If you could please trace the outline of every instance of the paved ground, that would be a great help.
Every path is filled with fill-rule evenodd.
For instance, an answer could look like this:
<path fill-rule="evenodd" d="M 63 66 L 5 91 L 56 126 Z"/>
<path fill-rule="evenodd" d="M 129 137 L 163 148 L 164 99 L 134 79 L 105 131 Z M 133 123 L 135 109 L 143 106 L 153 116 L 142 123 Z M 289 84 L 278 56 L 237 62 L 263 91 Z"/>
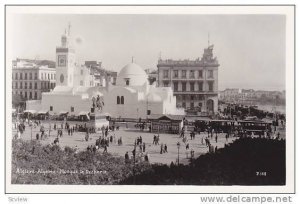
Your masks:
<path fill-rule="evenodd" d="M 128 129 L 124 123 L 118 131 L 111 132 L 108 134 L 115 134 L 116 140 L 121 137 L 123 141 L 123 145 L 119 146 L 115 141 L 109 145 L 108 152 L 114 155 L 123 156 L 125 155 L 126 151 L 128 151 L 130 156 L 132 155 L 131 151 L 133 150 L 134 146 L 134 141 L 137 137 L 142 136 L 143 140 L 146 144 L 146 151 L 150 156 L 150 163 L 160 163 L 169 164 L 173 161 L 175 163 L 178 157 L 178 153 L 177 142 L 180 142 L 179 155 L 180 163 L 188 163 L 190 156 L 191 156 L 190 151 L 192 148 L 195 152 L 195 157 L 197 157 L 201 154 L 206 153 L 208 149 L 205 144 L 203 146 L 200 141 L 207 136 L 207 133 L 197 134 L 194 140 L 190 140 L 189 133 L 186 133 L 190 147 L 190 149 L 186 151 L 185 145 L 179 135 L 171 134 L 160 134 L 160 144 L 167 144 L 168 148 L 168 152 L 166 153 L 160 154 L 160 145 L 156 145 L 152 144 L 153 140 L 154 133 L 143 132 L 134 128 L 132 124 L 127 125 Z M 95 142 L 99 137 L 101 133 L 91 134 L 89 142 L 84 140 L 85 134 L 86 133 L 78 132 L 73 133 L 73 136 L 69 136 L 66 130 L 63 131 L 63 136 L 60 140 L 60 146 L 63 147 L 65 146 L 76 147 L 80 150 L 86 149 L 88 145 L 95 145 Z M 44 122 L 44 126 L 46 130 L 46 134 L 49 135 L 49 123 L 51 124 L 52 128 L 50 132 L 50 136 L 40 141 L 44 144 L 49 144 L 53 142 L 57 135 L 57 131 L 53 130 L 53 126 L 54 122 L 48 122 Z M 214 136 L 210 141 L 213 146 L 218 146 L 218 148 L 222 148 L 226 142 L 225 138 L 225 134 L 218 134 L 218 141 L 216 144 Z M 26 130 L 21 137 L 25 140 L 31 140 L 31 128 L 28 126 L 26 126 Z M 35 140 L 36 139 L 35 135 L 39 133 L 40 127 L 35 127 L 37 128 L 32 128 L 32 139 Z M 228 142 L 232 142 L 235 138 L 230 137 Z M 140 152 L 139 147 L 137 147 L 137 156 Z M 13 130 L 13 134 L 16 135 L 16 130 Z M 98 151 L 103 151 L 103 149 L 99 149 Z"/>

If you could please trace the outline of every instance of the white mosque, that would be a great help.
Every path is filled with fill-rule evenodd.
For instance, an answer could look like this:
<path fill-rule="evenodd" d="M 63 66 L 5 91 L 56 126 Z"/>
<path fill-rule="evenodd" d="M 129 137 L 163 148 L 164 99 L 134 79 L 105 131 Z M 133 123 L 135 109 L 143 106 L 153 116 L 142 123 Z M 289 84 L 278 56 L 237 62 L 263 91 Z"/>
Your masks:
<path fill-rule="evenodd" d="M 113 117 L 118 118 L 141 118 L 145 119 L 150 115 L 184 115 L 184 110 L 176 108 L 176 98 L 173 94 L 173 90 L 169 87 L 158 87 L 155 85 L 150 85 L 148 79 L 146 72 L 138 65 L 134 63 L 130 63 L 121 69 L 117 77 L 117 81 L 116 86 L 110 87 L 107 93 L 104 97 L 104 111 L 108 113 Z"/>
<path fill-rule="evenodd" d="M 35 100 L 27 101 L 26 105 L 27 109 L 39 113 L 48 113 L 52 115 L 68 114 L 69 115 L 89 115 L 94 111 L 92 105 L 96 98 L 101 99 L 102 108 L 102 112 L 115 118 L 146 118 L 150 115 L 184 115 L 184 110 L 176 108 L 176 98 L 173 94 L 171 87 L 158 87 L 149 84 L 146 72 L 138 65 L 132 62 L 124 67 L 119 73 L 117 79 L 116 86 L 109 84 L 104 88 L 93 86 L 93 78 L 87 67 L 77 65 L 75 50 L 71 43 L 70 26 L 67 32 L 61 36 L 61 45 L 56 48 L 56 86 L 53 91 L 46 93 L 42 93 L 42 100 Z"/>

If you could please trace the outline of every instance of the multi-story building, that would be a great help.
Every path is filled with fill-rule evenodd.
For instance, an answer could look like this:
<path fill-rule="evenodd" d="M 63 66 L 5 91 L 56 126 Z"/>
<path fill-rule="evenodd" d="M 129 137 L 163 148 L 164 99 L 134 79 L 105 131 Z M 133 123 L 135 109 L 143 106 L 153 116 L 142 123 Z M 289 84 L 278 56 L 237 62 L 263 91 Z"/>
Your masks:
<path fill-rule="evenodd" d="M 195 110 L 199 112 L 204 112 L 208 113 L 217 112 L 218 108 L 218 70 L 219 64 L 216 57 L 213 57 L 213 44 L 207 48 L 204 49 L 204 53 L 201 59 L 191 60 L 174 60 L 170 59 L 166 60 L 159 60 L 157 65 L 158 69 L 158 85 L 165 87 L 172 87 L 177 100 L 177 107 L 182 107 L 188 110 Z"/>
<path fill-rule="evenodd" d="M 93 74 L 95 78 L 94 81 L 94 86 L 102 86 L 104 87 L 109 83 L 116 86 L 117 72 L 112 71 L 104 69 L 101 62 L 93 61 L 85 61 L 85 66 L 89 68 L 90 68 L 91 73 Z"/>
<path fill-rule="evenodd" d="M 37 100 L 41 99 L 42 92 L 48 92 L 54 88 L 55 86 L 56 71 L 54 67 L 49 67 L 49 65 L 43 65 L 42 61 L 38 61 L 21 59 L 13 60 L 12 71 L 12 92 L 13 96 L 15 95 L 19 95 L 25 100 Z"/>

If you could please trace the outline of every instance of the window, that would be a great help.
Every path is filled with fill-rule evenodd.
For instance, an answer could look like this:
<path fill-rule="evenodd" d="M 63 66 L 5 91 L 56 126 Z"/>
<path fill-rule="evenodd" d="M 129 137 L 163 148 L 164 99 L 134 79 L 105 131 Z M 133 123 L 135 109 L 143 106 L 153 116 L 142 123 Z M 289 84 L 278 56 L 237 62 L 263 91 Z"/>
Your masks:
<path fill-rule="evenodd" d="M 81 69 L 80 74 L 83 75 L 83 70 L 82 71 Z"/>
<path fill-rule="evenodd" d="M 203 78 L 203 71 L 201 70 L 199 70 L 199 78 Z"/>
<path fill-rule="evenodd" d="M 164 87 L 168 87 L 169 86 L 169 82 L 165 82 L 163 83 Z"/>
<path fill-rule="evenodd" d="M 182 78 L 186 78 L 186 70 L 182 70 Z"/>
<path fill-rule="evenodd" d="M 21 72 L 20 74 L 20 78 L 22 81 L 23 77 L 23 74 Z"/>
<path fill-rule="evenodd" d="M 37 82 L 35 82 L 34 87 L 34 89 L 37 89 Z"/>
<path fill-rule="evenodd" d="M 20 84 L 20 89 L 24 88 L 23 87 L 22 85 L 23 85 L 21 81 Z"/>
<path fill-rule="evenodd" d="M 195 78 L 195 71 L 194 70 L 190 70 L 190 78 L 193 79 Z"/>
<path fill-rule="evenodd" d="M 34 99 L 37 99 L 37 92 L 35 92 L 34 97 Z"/>
<path fill-rule="evenodd" d="M 167 70 L 163 70 L 163 78 L 168 78 L 168 75 L 169 71 Z"/>
<path fill-rule="evenodd" d="M 20 93 L 21 99 L 23 96 L 23 94 L 21 90 Z"/>
<path fill-rule="evenodd" d="M 190 99 L 193 100 L 194 100 L 195 96 L 194 98 L 194 95 L 191 95 Z"/>
<path fill-rule="evenodd" d="M 198 87 L 199 85 L 198 89 L 199 91 L 203 91 L 203 82 L 199 82 Z"/>
<path fill-rule="evenodd" d="M 209 91 L 213 91 L 213 82 L 210 82 L 208 83 L 209 87 Z"/>
<path fill-rule="evenodd" d="M 71 112 L 74 112 L 74 107 L 69 108 L 71 109 Z"/>
<path fill-rule="evenodd" d="M 50 89 L 50 82 L 48 81 L 47 85 L 48 83 L 48 89 Z"/>
<path fill-rule="evenodd" d="M 120 104 L 120 98 L 121 97 L 117 96 L 117 104 Z"/>
<path fill-rule="evenodd" d="M 126 85 L 129 86 L 130 82 L 130 80 L 128 79 L 126 79 Z"/>
<path fill-rule="evenodd" d="M 182 91 L 186 91 L 186 82 L 182 82 Z"/>
<path fill-rule="evenodd" d="M 27 73 L 25 73 L 25 77 L 24 77 L 26 81 L 27 79 Z"/>
<path fill-rule="evenodd" d="M 174 91 L 178 91 L 178 83 L 176 82 L 174 82 L 173 86 L 174 84 Z"/>
<path fill-rule="evenodd" d="M 182 100 L 185 100 L 186 98 L 186 96 L 184 94 L 182 97 Z"/>
<path fill-rule="evenodd" d="M 121 104 L 124 104 L 124 96 L 121 96 Z"/>
<path fill-rule="evenodd" d="M 29 99 L 32 99 L 32 92 L 29 92 Z"/>
<path fill-rule="evenodd" d="M 27 89 L 27 82 L 25 82 L 25 89 Z"/>
<path fill-rule="evenodd" d="M 48 74 L 48 80 L 50 80 L 50 74 Z"/>
<path fill-rule="evenodd" d="M 29 85 L 29 89 L 32 89 L 32 83 L 30 81 Z"/>
<path fill-rule="evenodd" d="M 190 91 L 194 91 L 194 82 L 190 82 Z"/>
<path fill-rule="evenodd" d="M 25 92 L 25 99 L 27 99 L 27 92 Z"/>
<path fill-rule="evenodd" d="M 186 108 L 186 103 L 184 101 L 182 104 L 183 109 L 184 108 Z"/>
<path fill-rule="evenodd" d="M 208 70 L 208 78 L 213 78 L 213 70 Z"/>
<path fill-rule="evenodd" d="M 53 106 L 50 106 L 50 111 L 53 111 Z"/>
<path fill-rule="evenodd" d="M 32 80 L 32 73 L 29 73 L 29 79 Z"/>
<path fill-rule="evenodd" d="M 41 73 L 41 78 L 43 81 L 43 73 Z"/>
<path fill-rule="evenodd" d="M 15 73 L 15 79 L 18 79 L 18 73 Z"/>
<path fill-rule="evenodd" d="M 190 104 L 190 108 L 193 109 L 194 107 L 194 103 L 192 101 Z"/>
<path fill-rule="evenodd" d="M 81 79 L 80 84 L 80 86 L 83 86 L 83 81 Z"/>
<path fill-rule="evenodd" d="M 174 78 L 178 78 L 178 70 L 174 70 Z"/>
<path fill-rule="evenodd" d="M 18 82 L 15 83 L 15 87 L 17 90 L 18 86 Z"/>
<path fill-rule="evenodd" d="M 37 73 L 35 73 L 34 79 L 37 80 Z"/>
<path fill-rule="evenodd" d="M 151 110 L 147 110 L 147 115 L 150 115 L 151 114 Z"/>

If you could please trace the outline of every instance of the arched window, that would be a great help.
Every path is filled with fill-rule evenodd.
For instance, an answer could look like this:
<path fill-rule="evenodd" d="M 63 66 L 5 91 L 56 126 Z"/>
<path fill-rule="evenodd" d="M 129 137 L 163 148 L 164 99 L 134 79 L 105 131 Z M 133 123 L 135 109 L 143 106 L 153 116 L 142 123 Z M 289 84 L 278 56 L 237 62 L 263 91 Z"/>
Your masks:
<path fill-rule="evenodd" d="M 117 96 L 117 104 L 120 104 L 120 98 L 121 97 Z"/>
<path fill-rule="evenodd" d="M 121 104 L 124 104 L 124 96 L 121 96 Z"/>
<path fill-rule="evenodd" d="M 128 87 L 129 83 L 129 79 L 126 80 L 126 84 Z"/>

